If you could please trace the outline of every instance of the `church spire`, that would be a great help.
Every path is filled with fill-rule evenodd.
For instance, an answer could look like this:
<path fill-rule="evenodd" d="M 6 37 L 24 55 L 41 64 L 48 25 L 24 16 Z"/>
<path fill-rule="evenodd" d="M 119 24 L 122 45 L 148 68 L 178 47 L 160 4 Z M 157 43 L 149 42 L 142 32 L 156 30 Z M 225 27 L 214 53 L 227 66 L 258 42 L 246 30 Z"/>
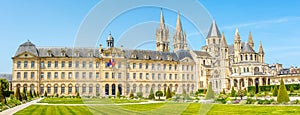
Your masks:
<path fill-rule="evenodd" d="M 250 32 L 248 38 L 248 42 L 247 40 L 248 44 L 252 47 L 253 50 L 254 48 L 254 42 L 252 38 L 252 32 Z"/>
<path fill-rule="evenodd" d="M 236 40 L 240 41 L 240 37 L 238 28 L 236 28 L 235 36 L 234 40 L 236 41 Z"/>
<path fill-rule="evenodd" d="M 260 40 L 259 50 L 258 48 L 258 53 L 263 54 L 264 54 L 263 45 L 262 47 L 262 42 Z"/>
<path fill-rule="evenodd" d="M 178 14 L 176 26 L 176 32 L 182 32 L 182 24 L 181 23 L 180 14 L 178 10 Z"/>
<path fill-rule="evenodd" d="M 207 37 L 208 38 L 216 37 L 221 38 L 221 35 L 215 20 L 214 20 L 211 26 L 208 34 Z"/>
<path fill-rule="evenodd" d="M 161 7 L 160 21 L 160 26 L 161 28 L 165 28 L 165 22 L 163 12 Z"/>
<path fill-rule="evenodd" d="M 221 42 L 221 47 L 228 48 L 227 42 L 225 36 L 224 32 L 222 33 Z"/>

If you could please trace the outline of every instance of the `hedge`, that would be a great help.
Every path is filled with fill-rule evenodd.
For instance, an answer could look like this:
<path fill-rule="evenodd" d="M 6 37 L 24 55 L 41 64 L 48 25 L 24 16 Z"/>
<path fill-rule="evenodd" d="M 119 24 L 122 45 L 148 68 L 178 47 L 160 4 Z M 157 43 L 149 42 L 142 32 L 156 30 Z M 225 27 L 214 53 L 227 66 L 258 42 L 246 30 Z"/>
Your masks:
<path fill-rule="evenodd" d="M 261 92 L 266 91 L 270 91 L 272 87 L 274 90 L 274 85 L 269 85 L 267 86 L 259 86 L 259 91 L 263 91 Z M 291 86 L 295 89 L 293 90 L 299 90 L 300 88 L 300 84 L 285 84 L 287 90 L 289 91 Z M 256 86 L 248 86 L 247 90 L 248 88 L 248 92 L 255 92 L 256 90 Z M 278 89 L 279 86 L 280 85 L 276 85 Z"/>

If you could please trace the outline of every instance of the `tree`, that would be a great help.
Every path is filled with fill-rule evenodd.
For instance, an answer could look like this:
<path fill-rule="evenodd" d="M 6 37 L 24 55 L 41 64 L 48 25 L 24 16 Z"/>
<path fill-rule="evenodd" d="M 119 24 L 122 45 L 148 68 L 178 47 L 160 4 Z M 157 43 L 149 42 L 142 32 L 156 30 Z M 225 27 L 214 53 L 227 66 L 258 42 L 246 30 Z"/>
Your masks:
<path fill-rule="evenodd" d="M 33 97 L 32 91 L 29 91 L 29 95 L 32 99 Z"/>
<path fill-rule="evenodd" d="M 212 89 L 211 81 L 208 85 L 208 89 L 206 94 L 205 99 L 214 99 L 215 97 L 215 95 Z"/>
<path fill-rule="evenodd" d="M 19 100 L 22 101 L 22 97 L 21 96 L 19 87 L 16 87 L 16 90 L 14 94 L 14 97 Z"/>
<path fill-rule="evenodd" d="M 273 87 L 271 87 L 270 90 L 270 92 L 273 92 Z"/>
<path fill-rule="evenodd" d="M 225 89 L 223 89 L 222 93 L 220 93 L 226 95 Z"/>
<path fill-rule="evenodd" d="M 120 94 L 119 90 L 117 90 L 117 94 L 116 97 L 119 98 L 120 98 Z"/>
<path fill-rule="evenodd" d="M 80 96 L 79 92 L 76 91 L 76 98 L 80 98 Z"/>
<path fill-rule="evenodd" d="M 273 96 L 277 96 L 278 94 L 278 90 L 276 85 L 274 85 Z"/>
<path fill-rule="evenodd" d="M 4 92 L 2 87 L 2 83 L 0 81 L 0 102 L 1 100 L 2 104 L 6 104 L 6 99 L 4 95 Z"/>
<path fill-rule="evenodd" d="M 186 90 L 184 88 L 182 94 L 184 97 L 186 94 Z"/>
<path fill-rule="evenodd" d="M 238 89 L 237 96 L 239 96 L 241 99 L 242 101 L 242 96 L 243 98 L 246 94 L 245 90 L 240 89 L 239 91 Z"/>
<path fill-rule="evenodd" d="M 154 94 L 159 97 L 159 101 L 160 99 L 160 97 L 163 96 L 163 92 L 162 91 L 158 91 Z"/>
<path fill-rule="evenodd" d="M 2 86 L 3 91 L 4 91 L 8 90 L 9 86 L 9 84 L 7 80 L 2 78 L 0 78 L 0 82 Z"/>
<path fill-rule="evenodd" d="M 141 92 L 137 92 L 136 95 L 140 98 L 144 97 L 143 96 L 143 93 Z"/>
<path fill-rule="evenodd" d="M 134 91 L 130 90 L 129 98 L 131 98 L 131 100 L 134 96 L 133 92 Z"/>
<path fill-rule="evenodd" d="M 148 98 L 153 100 L 154 99 L 155 99 L 153 88 L 150 89 L 150 93 L 148 97 Z"/>
<path fill-rule="evenodd" d="M 277 101 L 278 103 L 289 102 L 290 100 L 285 86 L 282 77 L 280 83 L 280 84 L 277 97 Z"/>
<path fill-rule="evenodd" d="M 232 87 L 230 95 L 231 97 L 235 97 L 236 96 L 236 92 L 233 86 Z"/>
<path fill-rule="evenodd" d="M 47 97 L 47 91 L 44 92 L 44 97 Z"/>
<path fill-rule="evenodd" d="M 37 97 L 37 94 L 35 90 L 34 91 L 34 97 Z"/>
<path fill-rule="evenodd" d="M 167 88 L 166 95 L 166 99 L 172 98 L 172 96 L 169 86 Z"/>
<path fill-rule="evenodd" d="M 294 89 L 292 85 L 290 85 L 290 93 L 293 93 L 294 91 Z"/>

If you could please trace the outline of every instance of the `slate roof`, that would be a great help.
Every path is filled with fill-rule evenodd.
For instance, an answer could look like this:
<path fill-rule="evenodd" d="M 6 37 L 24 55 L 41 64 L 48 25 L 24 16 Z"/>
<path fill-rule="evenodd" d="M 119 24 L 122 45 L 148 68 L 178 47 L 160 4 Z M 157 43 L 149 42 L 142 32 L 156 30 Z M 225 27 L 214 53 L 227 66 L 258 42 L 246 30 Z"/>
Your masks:
<path fill-rule="evenodd" d="M 208 52 L 198 51 L 192 51 L 198 56 L 202 56 L 211 57 L 211 56 Z"/>
<path fill-rule="evenodd" d="M 189 57 L 190 59 L 194 59 L 193 58 L 190 53 L 189 51 L 183 50 L 180 50 L 176 51 L 176 53 L 178 57 L 179 60 L 181 60 L 186 57 Z"/>
<path fill-rule="evenodd" d="M 241 52 L 244 53 L 255 53 L 255 52 L 250 46 L 248 43 L 243 42 L 242 44 L 242 48 Z"/>
<path fill-rule="evenodd" d="M 26 42 L 20 45 L 15 55 L 16 56 L 17 56 L 25 52 L 31 53 L 33 55 L 38 56 L 38 51 L 34 44 L 29 41 Z"/>
<path fill-rule="evenodd" d="M 99 53 L 99 49 L 97 48 L 65 48 L 61 47 L 61 48 L 56 47 L 58 48 L 54 48 L 48 47 L 49 48 L 43 47 L 45 48 L 38 48 L 39 53 L 39 57 L 100 57 Z M 65 56 L 62 55 L 62 52 L 65 51 Z M 48 55 L 49 52 L 51 52 L 51 55 Z"/>
<path fill-rule="evenodd" d="M 214 20 L 210 28 L 210 29 L 206 38 L 210 38 L 215 37 L 221 38 L 221 35 L 217 25 L 215 21 Z"/>

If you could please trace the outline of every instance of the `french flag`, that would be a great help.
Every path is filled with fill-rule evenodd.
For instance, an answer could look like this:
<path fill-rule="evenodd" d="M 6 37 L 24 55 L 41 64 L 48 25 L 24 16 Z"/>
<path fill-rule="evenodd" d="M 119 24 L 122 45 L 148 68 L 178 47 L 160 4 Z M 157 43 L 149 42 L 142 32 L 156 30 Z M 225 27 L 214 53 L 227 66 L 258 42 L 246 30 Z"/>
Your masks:
<path fill-rule="evenodd" d="M 109 62 L 107 62 L 106 66 L 108 67 L 112 66 L 113 68 L 115 66 L 115 62 L 114 59 L 110 59 Z"/>

